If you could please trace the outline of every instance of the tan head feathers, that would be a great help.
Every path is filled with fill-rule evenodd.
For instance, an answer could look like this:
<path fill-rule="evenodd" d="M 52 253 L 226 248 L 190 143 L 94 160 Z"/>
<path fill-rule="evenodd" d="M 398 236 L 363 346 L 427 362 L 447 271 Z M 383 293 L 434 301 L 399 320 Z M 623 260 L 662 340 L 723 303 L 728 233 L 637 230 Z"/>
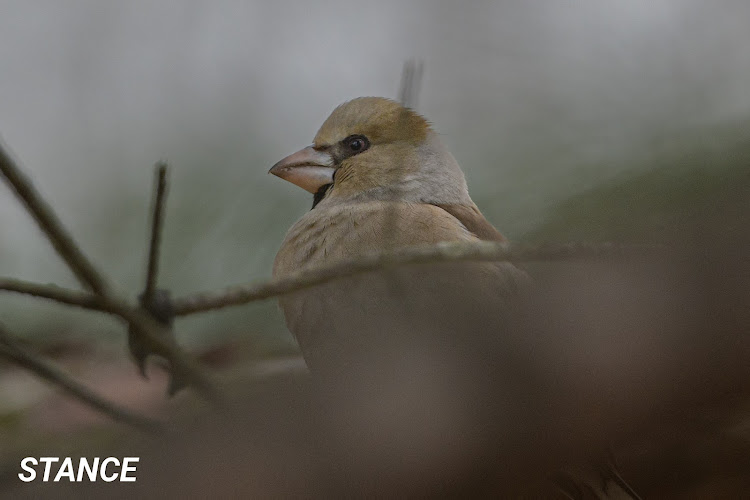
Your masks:
<path fill-rule="evenodd" d="M 430 127 L 426 119 L 414 111 L 393 100 L 380 97 L 361 97 L 346 102 L 338 106 L 325 121 L 315 137 L 314 142 L 314 147 L 325 147 L 342 140 L 351 134 L 360 134 L 367 137 L 373 144 L 393 142 L 398 140 L 418 142 L 424 140 Z"/>

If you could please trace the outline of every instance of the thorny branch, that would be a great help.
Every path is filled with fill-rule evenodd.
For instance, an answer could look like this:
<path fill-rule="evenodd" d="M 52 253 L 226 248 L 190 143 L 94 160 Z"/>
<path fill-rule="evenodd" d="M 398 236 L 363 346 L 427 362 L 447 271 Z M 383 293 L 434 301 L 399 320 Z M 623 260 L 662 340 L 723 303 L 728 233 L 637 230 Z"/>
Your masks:
<path fill-rule="evenodd" d="M 106 310 L 119 316 L 127 322 L 152 352 L 159 353 L 169 360 L 174 370 L 178 370 L 183 378 L 191 384 L 206 398 L 213 401 L 219 399 L 216 390 L 195 361 L 190 358 L 181 350 L 165 328 L 147 314 L 134 308 L 125 300 L 120 298 L 111 292 L 106 280 L 87 258 L 51 208 L 46 202 L 4 147 L 0 143 L 0 172 L 39 225 L 57 251 L 82 283 L 89 287 L 100 301 L 106 305 Z"/>

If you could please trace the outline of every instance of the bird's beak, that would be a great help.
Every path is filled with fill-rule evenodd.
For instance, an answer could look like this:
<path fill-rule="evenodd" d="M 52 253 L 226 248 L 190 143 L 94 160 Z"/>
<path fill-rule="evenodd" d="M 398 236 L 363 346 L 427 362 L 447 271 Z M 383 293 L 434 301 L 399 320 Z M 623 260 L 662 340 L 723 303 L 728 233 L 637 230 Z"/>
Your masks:
<path fill-rule="evenodd" d="M 311 145 L 286 157 L 275 164 L 269 172 L 314 194 L 323 186 L 332 183 L 334 174 L 333 159 L 331 155 L 323 151 L 316 150 Z"/>

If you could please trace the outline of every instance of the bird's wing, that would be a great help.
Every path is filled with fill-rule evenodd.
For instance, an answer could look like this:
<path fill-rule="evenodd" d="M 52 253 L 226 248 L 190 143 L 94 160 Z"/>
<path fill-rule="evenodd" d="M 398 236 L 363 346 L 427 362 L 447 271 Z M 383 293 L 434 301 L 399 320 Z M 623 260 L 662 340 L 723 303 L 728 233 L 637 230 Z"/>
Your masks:
<path fill-rule="evenodd" d="M 447 212 L 463 224 L 463 226 L 481 240 L 490 241 L 498 241 L 503 242 L 508 240 L 482 215 L 476 205 L 448 204 L 437 204 L 434 205 Z"/>

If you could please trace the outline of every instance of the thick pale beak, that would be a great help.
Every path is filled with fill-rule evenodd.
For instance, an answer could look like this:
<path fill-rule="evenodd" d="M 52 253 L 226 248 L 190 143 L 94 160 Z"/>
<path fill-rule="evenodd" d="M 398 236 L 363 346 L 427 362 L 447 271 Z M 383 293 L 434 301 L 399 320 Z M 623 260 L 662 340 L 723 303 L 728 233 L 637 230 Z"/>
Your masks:
<path fill-rule="evenodd" d="M 315 150 L 311 145 L 279 161 L 271 168 L 269 172 L 306 190 L 314 195 L 322 186 L 333 183 L 333 176 L 335 169 L 333 165 L 333 158 L 326 152 Z"/>

